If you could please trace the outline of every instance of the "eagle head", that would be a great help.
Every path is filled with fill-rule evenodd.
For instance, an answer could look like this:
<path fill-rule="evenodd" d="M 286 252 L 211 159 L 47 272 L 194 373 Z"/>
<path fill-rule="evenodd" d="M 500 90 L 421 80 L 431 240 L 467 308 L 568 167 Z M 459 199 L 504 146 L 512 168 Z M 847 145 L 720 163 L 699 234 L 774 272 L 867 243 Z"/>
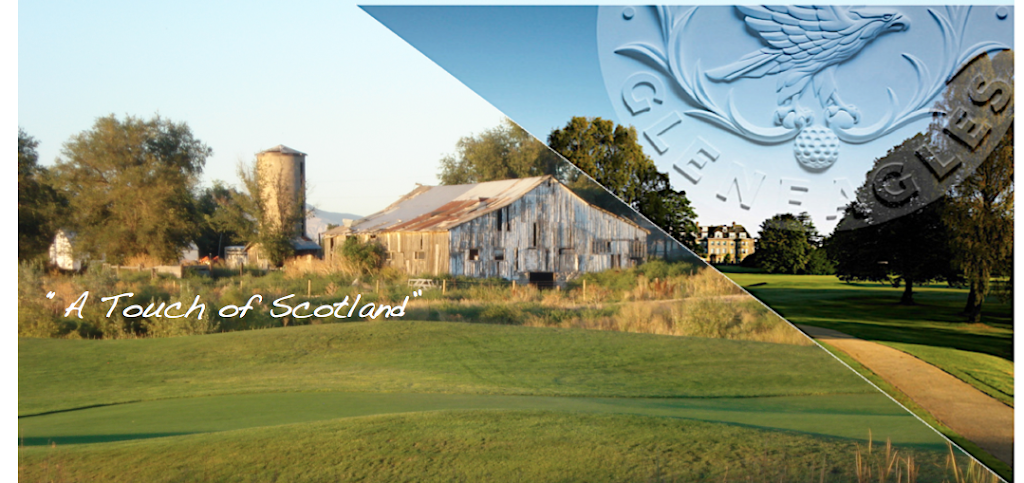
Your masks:
<path fill-rule="evenodd" d="M 872 39 L 885 33 L 890 32 L 895 32 L 908 30 L 910 26 L 909 20 L 897 11 L 887 9 L 883 7 L 854 7 L 849 10 L 849 15 L 856 23 L 862 26 L 857 30 L 861 30 L 860 37 L 863 39 Z"/>

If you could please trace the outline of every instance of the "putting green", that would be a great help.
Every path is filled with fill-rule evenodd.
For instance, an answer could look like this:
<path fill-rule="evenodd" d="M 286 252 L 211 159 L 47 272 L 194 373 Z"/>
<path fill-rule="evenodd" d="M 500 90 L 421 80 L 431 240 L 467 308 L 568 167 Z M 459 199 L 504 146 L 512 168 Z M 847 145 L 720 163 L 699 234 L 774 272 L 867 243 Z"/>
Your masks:
<path fill-rule="evenodd" d="M 881 394 L 731 398 L 595 398 L 483 395 L 321 392 L 317 393 L 273 393 L 170 399 L 99 407 L 19 418 L 19 443 L 28 445 L 91 443 L 212 432 L 374 415 L 445 410 L 543 410 L 567 412 L 622 414 L 727 423 L 755 428 L 792 431 L 810 435 L 866 440 L 870 431 L 876 442 L 891 438 L 893 443 L 941 450 L 945 446 L 938 435 Z"/>

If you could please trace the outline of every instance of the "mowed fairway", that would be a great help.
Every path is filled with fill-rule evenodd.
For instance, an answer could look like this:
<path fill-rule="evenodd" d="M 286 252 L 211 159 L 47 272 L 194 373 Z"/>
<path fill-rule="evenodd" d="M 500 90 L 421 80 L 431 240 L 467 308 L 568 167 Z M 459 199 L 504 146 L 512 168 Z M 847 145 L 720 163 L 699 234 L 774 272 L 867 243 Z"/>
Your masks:
<path fill-rule="evenodd" d="M 19 341 L 19 467 L 23 480 L 184 481 L 271 481 L 361 479 L 376 481 L 511 481 L 618 481 L 648 478 L 664 470 L 698 479 L 720 477 L 727 466 L 736 475 L 774 469 L 805 472 L 824 461 L 850 463 L 871 430 L 876 442 L 888 438 L 938 462 L 945 446 L 936 434 L 817 347 L 612 332 L 430 322 L 391 321 L 296 327 L 176 338 L 102 341 L 25 339 Z"/>
<path fill-rule="evenodd" d="M 615 397 L 706 397 L 803 395 L 871 392 L 871 388 L 817 347 L 641 334 L 459 323 L 389 321 L 309 326 L 159 339 L 82 341 L 49 339 L 19 339 L 19 416 L 102 405 L 159 399 L 247 393 L 333 391 Z"/>
<path fill-rule="evenodd" d="M 912 355 L 949 373 L 1008 405 L 1013 406 L 1013 341 L 1012 308 L 991 295 L 985 302 L 981 324 L 966 324 L 958 313 L 966 302 L 967 291 L 938 284 L 914 288 L 916 306 L 898 305 L 902 289 L 876 283 L 845 283 L 832 276 L 763 274 L 759 273 L 731 273 L 724 269 L 725 274 L 793 323 L 829 328 L 863 339 L 882 343 Z"/>
<path fill-rule="evenodd" d="M 19 481 L 181 482 L 186 481 L 260 482 L 305 481 L 431 482 L 573 482 L 676 481 L 681 482 L 806 481 L 823 473 L 827 482 L 853 482 L 858 443 L 846 440 L 673 418 L 544 411 L 509 410 L 505 411 L 449 411 L 373 416 L 134 441 L 49 447 L 24 447 L 19 450 Z M 943 452 L 914 451 L 920 482 L 939 482 L 943 473 Z M 869 456 L 861 442 L 860 451 L 868 461 L 883 460 L 880 446 Z"/>

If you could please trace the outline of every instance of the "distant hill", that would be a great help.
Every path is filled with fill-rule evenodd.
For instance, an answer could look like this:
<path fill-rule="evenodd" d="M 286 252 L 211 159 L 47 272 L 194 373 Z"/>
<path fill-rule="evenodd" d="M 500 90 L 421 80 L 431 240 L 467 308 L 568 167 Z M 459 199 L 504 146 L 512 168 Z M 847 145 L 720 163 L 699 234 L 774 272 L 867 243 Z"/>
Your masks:
<path fill-rule="evenodd" d="M 313 241 L 318 241 L 320 233 L 327 231 L 328 224 L 342 225 L 345 219 L 357 220 L 363 218 L 363 216 L 347 213 L 338 213 L 315 209 L 313 217 L 307 219 L 307 234 Z M 307 205 L 307 209 L 312 209 L 312 206 Z"/>

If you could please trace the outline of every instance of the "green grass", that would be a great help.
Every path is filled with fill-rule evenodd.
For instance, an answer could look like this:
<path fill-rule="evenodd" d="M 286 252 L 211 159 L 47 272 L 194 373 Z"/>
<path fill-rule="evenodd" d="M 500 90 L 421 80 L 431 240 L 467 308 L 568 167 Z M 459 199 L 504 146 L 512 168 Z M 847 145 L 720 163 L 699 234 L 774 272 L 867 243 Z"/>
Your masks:
<path fill-rule="evenodd" d="M 918 405 L 900 390 L 882 379 L 845 353 L 824 342 L 818 342 L 830 352 L 889 395 L 923 421 L 938 431 L 997 473 L 1007 481 L 1013 481 L 1013 470 L 1010 466 L 986 452 L 974 443 L 964 438 L 946 426 L 925 410 Z"/>
<path fill-rule="evenodd" d="M 880 394 L 750 398 L 591 398 L 430 394 L 303 393 L 271 393 L 162 400 L 100 407 L 23 418 L 19 419 L 19 443 L 27 446 L 93 443 L 221 431 L 372 415 L 429 411 L 484 409 L 522 410 L 527 409 L 572 412 L 629 414 L 710 421 L 855 440 L 866 439 L 869 429 L 879 440 L 890 439 L 895 443 L 941 450 L 943 446 L 934 433 Z"/>
<path fill-rule="evenodd" d="M 159 339 L 99 340 L 19 339 L 19 416 L 99 405 L 182 397 L 273 392 L 332 391 L 613 397 L 742 397 L 852 393 L 865 393 L 873 390 L 817 348 L 754 342 L 563 329 L 429 322 L 389 321 L 308 326 Z"/>
<path fill-rule="evenodd" d="M 863 339 L 875 341 L 896 348 L 938 367 L 1008 405 L 1013 406 L 1013 342 L 1012 307 L 993 298 L 986 301 L 981 324 L 966 324 L 958 313 L 966 302 L 967 291 L 940 285 L 915 287 L 915 306 L 898 305 L 902 289 L 876 283 L 843 283 L 833 276 L 785 275 L 754 273 L 725 273 L 731 278 L 793 323 L 829 328 Z"/>
<path fill-rule="evenodd" d="M 830 482 L 851 481 L 857 444 L 863 448 L 870 430 L 877 442 L 889 436 L 904 455 L 914 451 L 924 472 L 937 475 L 946 452 L 938 436 L 818 348 L 755 342 L 598 331 L 437 322 L 387 321 L 293 327 L 174 338 L 110 340 L 19 339 L 19 480 L 24 481 L 777 481 L 805 481 L 824 467 Z"/>
<path fill-rule="evenodd" d="M 377 481 L 385 482 L 430 481 L 498 482 L 515 481 L 641 481 L 730 482 L 804 481 L 824 470 L 829 482 L 855 481 L 853 460 L 858 446 L 854 442 L 787 432 L 771 432 L 741 426 L 620 414 L 592 414 L 534 411 L 444 411 L 354 418 L 204 434 L 99 444 L 25 448 L 19 449 L 19 481 L 56 481 L 165 482 L 198 481 L 252 482 L 275 481 Z M 919 481 L 940 481 L 944 452 L 901 449 L 901 456 L 912 451 L 923 473 Z"/>

